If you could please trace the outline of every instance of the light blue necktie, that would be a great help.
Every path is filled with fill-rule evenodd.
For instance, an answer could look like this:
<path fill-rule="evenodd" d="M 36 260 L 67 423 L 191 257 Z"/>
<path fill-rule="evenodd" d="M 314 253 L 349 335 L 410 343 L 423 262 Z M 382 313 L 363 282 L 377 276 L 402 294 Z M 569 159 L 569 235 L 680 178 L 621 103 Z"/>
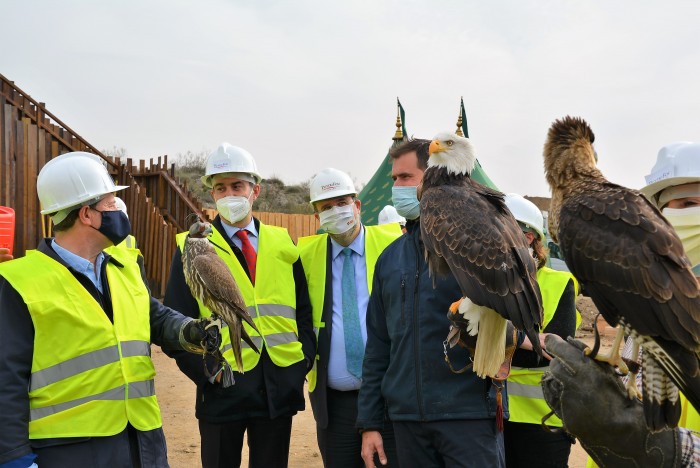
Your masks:
<path fill-rule="evenodd" d="M 364 353 L 364 345 L 361 332 L 355 278 L 355 273 L 352 258 L 352 250 L 347 247 L 342 251 L 345 256 L 343 266 L 341 286 L 342 286 L 343 325 L 346 356 L 346 366 L 348 371 L 357 378 L 361 378 L 362 370 L 362 364 Z"/>

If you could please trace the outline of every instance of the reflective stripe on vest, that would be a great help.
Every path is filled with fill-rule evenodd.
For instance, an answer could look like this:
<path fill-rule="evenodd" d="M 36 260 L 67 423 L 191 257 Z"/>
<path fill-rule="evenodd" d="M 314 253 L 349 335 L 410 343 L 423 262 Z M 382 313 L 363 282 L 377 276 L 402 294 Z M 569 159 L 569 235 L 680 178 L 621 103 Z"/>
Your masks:
<path fill-rule="evenodd" d="M 36 390 L 59 381 L 73 376 L 102 366 L 111 363 L 119 361 L 119 347 L 115 345 L 109 347 L 87 353 L 32 373 L 31 378 L 30 390 Z M 150 343 L 144 341 L 134 340 L 121 343 L 122 357 L 141 356 L 150 356 Z"/>
<path fill-rule="evenodd" d="M 312 310 L 313 325 L 317 338 L 321 328 L 326 327 L 322 320 L 327 272 L 328 233 L 311 236 L 303 237 L 298 240 L 299 252 L 307 281 Z M 389 244 L 402 235 L 401 227 L 397 222 L 378 226 L 365 226 L 365 255 L 368 292 L 371 294 L 374 271 L 377 259 L 381 253 Z M 313 365 L 307 376 L 309 392 L 313 392 L 316 386 L 318 354 Z"/>
<path fill-rule="evenodd" d="M 128 392 L 126 392 L 124 386 L 118 387 L 99 394 L 81 398 L 63 403 L 30 410 L 30 420 L 36 420 L 71 409 L 90 402 L 102 400 L 105 401 L 117 401 L 127 399 L 134 399 L 155 396 L 155 387 L 154 380 L 138 382 L 130 382 L 128 385 Z"/>
<path fill-rule="evenodd" d="M 547 367 L 535 368 L 520 368 L 514 366 L 508 378 L 508 389 L 510 422 L 540 424 L 542 417 L 551 411 L 544 399 L 540 382 L 543 374 Z M 578 295 L 578 282 L 570 273 L 553 270 L 547 267 L 542 267 L 537 272 L 537 278 L 542 297 L 543 307 L 543 329 L 548 325 L 555 313 L 562 295 L 569 281 L 573 281 L 575 295 Z M 555 415 L 546 420 L 548 425 L 561 428 L 562 422 Z M 580 322 L 580 313 L 576 311 L 577 329 Z"/>
<path fill-rule="evenodd" d="M 63 437 L 110 436 L 122 431 L 127 423 L 142 431 L 156 429 L 162 425 L 159 410 L 153 389 L 154 368 L 150 356 L 150 298 L 136 260 L 137 250 L 116 249 L 112 254 L 122 267 L 110 261 L 106 265 L 107 280 L 112 298 L 113 324 L 92 296 L 63 265 L 38 251 L 28 251 L 26 257 L 0 265 L 0 273 L 22 297 L 30 313 L 34 327 L 34 346 L 29 391 L 30 418 L 29 439 Z"/>
<path fill-rule="evenodd" d="M 243 326 L 259 349 L 265 346 L 274 364 L 281 367 L 286 367 L 303 360 L 304 356 L 298 338 L 298 330 L 296 322 L 296 292 L 293 273 L 293 265 L 298 258 L 298 251 L 285 229 L 260 223 L 255 287 L 251 282 L 225 238 L 217 229 L 213 227 L 209 239 L 218 255 L 226 264 L 233 275 L 244 299 L 249 313 L 262 335 L 258 334 L 245 322 Z M 243 371 L 249 371 L 257 365 L 260 355 L 245 342 L 241 340 Z M 222 333 L 222 353 L 232 366 L 234 370 L 238 370 L 233 356 L 229 333 Z M 199 299 L 195 298 L 199 306 L 200 317 L 210 316 L 211 312 Z M 182 252 L 187 235 L 186 231 L 177 235 L 177 243 Z"/>

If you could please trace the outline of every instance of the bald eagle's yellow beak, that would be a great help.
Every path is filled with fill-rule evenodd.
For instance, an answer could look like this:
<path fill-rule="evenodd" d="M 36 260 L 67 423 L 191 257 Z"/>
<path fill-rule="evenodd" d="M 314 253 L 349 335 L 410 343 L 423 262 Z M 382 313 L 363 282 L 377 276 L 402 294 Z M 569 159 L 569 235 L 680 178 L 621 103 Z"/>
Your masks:
<path fill-rule="evenodd" d="M 434 153 L 445 151 L 439 140 L 433 140 L 430 145 L 429 148 L 429 154 L 431 155 Z"/>

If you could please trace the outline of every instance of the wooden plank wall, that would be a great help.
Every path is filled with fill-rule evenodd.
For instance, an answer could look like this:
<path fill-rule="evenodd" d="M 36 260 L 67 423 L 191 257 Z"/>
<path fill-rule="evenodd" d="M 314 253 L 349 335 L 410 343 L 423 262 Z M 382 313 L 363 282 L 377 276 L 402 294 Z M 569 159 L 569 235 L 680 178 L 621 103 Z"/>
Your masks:
<path fill-rule="evenodd" d="M 315 234 L 321 225 L 314 215 L 300 214 L 291 214 L 264 212 L 254 212 L 254 216 L 258 218 L 262 223 L 286 228 L 289 232 L 291 238 L 296 243 L 298 238 Z M 209 220 L 213 220 L 217 216 L 218 212 L 214 209 L 202 209 Z"/>

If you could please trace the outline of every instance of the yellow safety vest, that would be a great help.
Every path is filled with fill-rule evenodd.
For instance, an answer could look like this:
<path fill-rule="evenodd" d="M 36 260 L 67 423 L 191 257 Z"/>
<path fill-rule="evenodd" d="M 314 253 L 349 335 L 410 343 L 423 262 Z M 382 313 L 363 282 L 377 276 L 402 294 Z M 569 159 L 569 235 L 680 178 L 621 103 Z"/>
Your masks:
<path fill-rule="evenodd" d="M 102 308 L 66 267 L 43 253 L 33 250 L 22 258 L 0 265 L 0 273 L 22 297 L 28 308 L 34 327 L 34 344 L 29 393 L 29 439 L 98 436 L 110 436 L 121 432 L 129 423 L 138 430 L 145 431 L 161 427 L 162 423 L 154 386 L 155 369 L 150 357 L 150 300 L 148 291 L 142 280 L 135 254 L 126 250 L 113 252 L 113 256 L 123 267 L 107 262 L 106 271 L 112 301 L 113 324 Z"/>
<path fill-rule="evenodd" d="M 319 330 L 326 326 L 322 319 L 326 284 L 327 248 L 328 233 L 299 238 L 298 242 L 299 252 L 306 276 L 312 308 L 313 326 L 318 339 Z M 365 226 L 365 255 L 368 291 L 371 292 L 374 270 L 377 259 L 381 253 L 389 244 L 402 235 L 399 223 L 391 223 L 377 226 Z M 317 353 L 312 369 L 307 376 L 309 392 L 314 392 L 317 379 L 317 362 L 320 358 Z"/>
<path fill-rule="evenodd" d="M 523 368 L 514 366 L 508 378 L 507 385 L 509 402 L 510 422 L 540 424 L 543 416 L 548 414 L 551 410 L 544 399 L 540 382 L 543 374 L 547 367 L 533 368 Z M 543 266 L 537 272 L 537 279 L 542 297 L 544 316 L 543 330 L 554 316 L 557 306 L 569 280 L 573 280 L 575 296 L 578 295 L 578 282 L 570 273 L 558 271 Z M 558 427 L 563 425 L 560 419 L 554 415 L 547 420 L 548 425 Z M 581 314 L 576 310 L 576 329 L 581 325 Z"/>
<path fill-rule="evenodd" d="M 242 324 L 260 351 L 265 347 L 274 364 L 281 367 L 287 367 L 304 359 L 301 343 L 298 339 L 298 329 L 296 321 L 296 291 L 293 272 L 293 265 L 300 256 L 286 229 L 260 223 L 256 270 L 256 282 L 254 286 L 224 236 L 213 226 L 209 239 L 218 255 L 226 264 L 231 271 L 245 301 L 247 310 L 261 334 L 256 333 L 247 323 Z M 241 340 L 243 371 L 249 371 L 258 364 L 260 355 L 245 342 Z M 229 333 L 225 331 L 222 335 L 222 353 L 234 370 L 238 370 L 232 350 Z M 211 316 L 211 311 L 196 297 L 201 318 Z M 179 248 L 183 250 L 187 232 L 176 235 Z"/>

